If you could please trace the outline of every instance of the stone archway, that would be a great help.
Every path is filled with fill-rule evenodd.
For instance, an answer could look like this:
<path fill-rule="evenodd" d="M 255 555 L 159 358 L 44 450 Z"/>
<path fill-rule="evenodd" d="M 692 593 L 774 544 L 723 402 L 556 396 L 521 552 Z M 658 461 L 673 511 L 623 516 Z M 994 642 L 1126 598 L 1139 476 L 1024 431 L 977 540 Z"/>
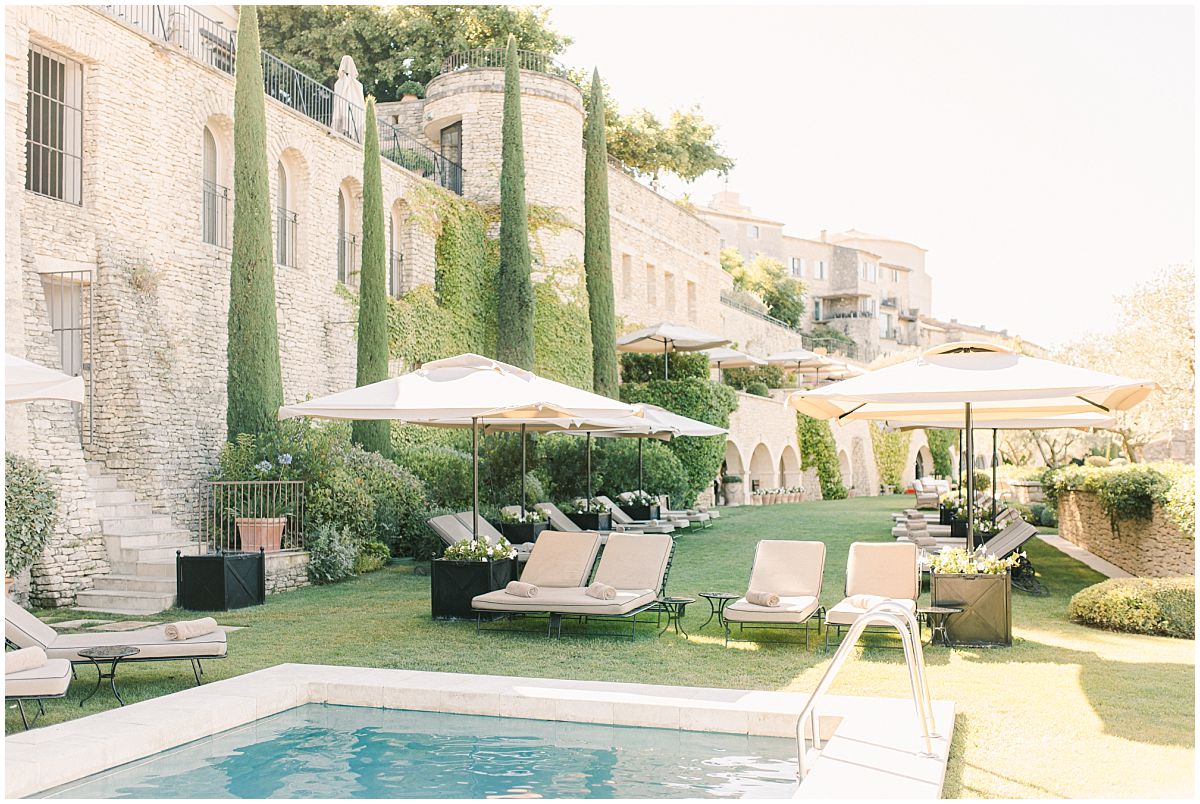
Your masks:
<path fill-rule="evenodd" d="M 849 491 L 853 486 L 853 473 L 849 456 L 844 448 L 838 451 L 838 462 L 843 484 Z"/>
<path fill-rule="evenodd" d="M 932 476 L 934 472 L 934 463 L 931 451 L 927 445 L 923 445 L 917 451 L 914 463 L 914 477 L 919 479 L 928 476 Z"/>
<path fill-rule="evenodd" d="M 794 448 L 790 444 L 784 446 L 780 456 L 779 465 L 779 481 L 781 486 L 788 487 L 798 487 L 802 484 L 800 463 Z"/>
<path fill-rule="evenodd" d="M 722 473 L 725 478 L 737 477 L 742 479 L 740 483 L 724 483 L 723 493 L 725 505 L 741 505 L 746 503 L 746 495 L 749 490 L 749 480 L 745 475 L 745 467 L 738 446 L 731 440 L 726 441 Z"/>
<path fill-rule="evenodd" d="M 767 446 L 763 443 L 759 443 L 754 449 L 751 455 L 750 466 L 750 484 L 751 490 L 770 488 L 777 486 L 776 469 Z"/>

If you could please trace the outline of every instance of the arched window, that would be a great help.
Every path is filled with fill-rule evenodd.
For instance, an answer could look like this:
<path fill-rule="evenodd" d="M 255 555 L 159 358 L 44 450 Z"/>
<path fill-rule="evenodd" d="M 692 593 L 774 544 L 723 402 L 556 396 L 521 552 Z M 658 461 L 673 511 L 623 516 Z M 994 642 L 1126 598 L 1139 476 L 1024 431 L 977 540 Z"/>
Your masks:
<path fill-rule="evenodd" d="M 389 223 L 389 246 L 388 257 L 387 290 L 388 295 L 395 298 L 399 298 L 401 289 L 401 271 L 403 263 L 403 256 L 400 244 L 400 237 L 398 230 L 396 214 L 393 210 Z"/>
<path fill-rule="evenodd" d="M 218 149 L 216 139 L 211 129 L 206 125 L 203 130 L 202 161 L 202 236 L 204 242 L 223 248 L 228 248 L 229 189 L 220 184 L 221 173 Z"/>
<path fill-rule="evenodd" d="M 359 271 L 357 261 L 358 237 L 354 230 L 353 219 L 353 199 L 349 197 L 347 188 L 343 185 L 338 192 L 338 213 L 337 217 L 338 235 L 338 281 L 349 286 L 358 285 Z"/>
<path fill-rule="evenodd" d="M 298 233 L 298 215 L 291 207 L 291 196 L 289 190 L 289 178 L 284 163 L 280 160 L 277 164 L 277 249 L 276 260 L 279 266 L 296 267 L 296 245 Z"/>

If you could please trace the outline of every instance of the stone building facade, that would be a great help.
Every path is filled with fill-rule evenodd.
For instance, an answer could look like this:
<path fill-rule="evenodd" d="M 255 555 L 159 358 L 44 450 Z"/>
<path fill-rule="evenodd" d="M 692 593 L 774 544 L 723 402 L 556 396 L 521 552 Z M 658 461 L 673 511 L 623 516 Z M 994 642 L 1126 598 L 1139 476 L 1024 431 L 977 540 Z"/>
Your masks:
<path fill-rule="evenodd" d="M 197 484 L 212 471 L 225 436 L 226 328 L 232 212 L 232 121 L 234 85 L 224 41 L 237 18 L 230 7 L 169 7 L 187 25 L 163 31 L 118 11 L 145 7 L 25 6 L 6 9 L 5 351 L 49 365 L 82 371 L 90 398 L 81 412 L 65 402 L 6 407 L 6 449 L 29 455 L 51 471 L 61 495 L 61 527 L 33 573 L 32 598 L 46 605 L 70 605 L 120 558 L 102 534 L 102 517 L 91 491 L 98 471 L 180 529 L 195 529 Z M 279 333 L 285 400 L 300 400 L 354 385 L 356 308 L 339 286 L 355 284 L 356 236 L 361 230 L 361 144 L 280 97 L 268 97 L 266 109 Z M 614 164 L 609 173 L 616 310 L 625 330 L 667 319 L 722 333 L 744 348 L 778 351 L 803 345 L 799 334 L 724 303 L 732 280 L 719 266 L 720 234 L 709 222 L 649 189 Z M 528 200 L 562 221 L 534 248 L 547 268 L 582 258 L 583 165 L 581 96 L 575 86 L 555 75 L 522 71 Z M 388 105 L 380 116 L 433 158 L 457 155 L 463 196 L 489 205 L 498 200 L 502 70 L 470 69 L 447 73 L 430 82 L 426 100 Z M 382 171 L 397 294 L 434 281 L 435 237 L 414 216 L 423 194 L 448 190 L 385 158 Z M 730 431 L 731 448 L 748 467 L 759 444 L 766 444 L 776 475 L 796 476 L 794 414 L 779 403 L 749 398 Z M 65 146 L 53 186 L 30 187 L 47 173 L 26 156 L 32 98 L 46 91 L 46 69 L 72 77 L 63 115 L 52 119 Z M 862 493 L 872 493 L 869 433 L 840 440 Z M 291 569 L 279 578 L 281 589 L 302 581 Z"/>

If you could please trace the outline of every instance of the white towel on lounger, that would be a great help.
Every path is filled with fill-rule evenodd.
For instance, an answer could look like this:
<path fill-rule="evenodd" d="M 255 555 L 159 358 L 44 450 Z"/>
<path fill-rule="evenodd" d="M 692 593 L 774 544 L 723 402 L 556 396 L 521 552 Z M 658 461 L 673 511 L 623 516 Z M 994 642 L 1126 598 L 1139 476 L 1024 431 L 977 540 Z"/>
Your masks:
<path fill-rule="evenodd" d="M 218 626 L 216 620 L 210 617 L 206 617 L 195 620 L 174 622 L 164 627 L 164 634 L 169 639 L 182 641 L 209 634 L 217 630 Z"/>
<path fill-rule="evenodd" d="M 616 588 L 599 582 L 595 582 L 586 589 L 586 595 L 602 600 L 613 600 L 616 596 Z"/>
<path fill-rule="evenodd" d="M 756 605 L 767 607 L 778 607 L 780 603 L 779 595 L 771 592 L 758 591 L 752 590 L 747 592 L 746 597 L 747 602 Z"/>
<path fill-rule="evenodd" d="M 32 646 L 5 653 L 5 673 L 9 674 L 37 668 L 46 665 L 48 659 L 44 649 L 38 646 Z"/>
<path fill-rule="evenodd" d="M 519 581 L 511 581 L 506 585 L 505 590 L 506 594 L 528 598 L 536 598 L 539 592 L 539 587 L 533 584 Z"/>

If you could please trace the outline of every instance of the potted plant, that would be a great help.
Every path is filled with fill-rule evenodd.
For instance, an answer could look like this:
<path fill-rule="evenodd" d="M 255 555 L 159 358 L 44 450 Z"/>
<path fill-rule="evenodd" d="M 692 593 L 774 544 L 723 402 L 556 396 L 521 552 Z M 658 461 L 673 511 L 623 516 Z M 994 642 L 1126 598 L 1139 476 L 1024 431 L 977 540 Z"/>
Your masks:
<path fill-rule="evenodd" d="M 725 475 L 722 482 L 725 504 L 730 505 L 736 504 L 741 500 L 743 489 L 743 480 L 741 476 L 737 475 Z"/>
<path fill-rule="evenodd" d="M 423 85 L 416 81 L 412 80 L 407 80 L 400 85 L 397 90 L 401 97 L 401 102 L 406 102 L 419 99 L 425 97 L 425 89 Z"/>
<path fill-rule="evenodd" d="M 431 571 L 431 614 L 434 620 L 453 619 L 475 619 L 477 613 L 471 609 L 471 600 L 476 596 L 503 588 L 517 577 L 515 550 L 505 538 L 495 545 L 482 540 L 464 539 L 446 548 L 442 558 L 433 560 Z"/>
<path fill-rule="evenodd" d="M 31 460 L 6 452 L 5 501 L 5 592 L 10 595 L 15 578 L 34 564 L 44 549 L 57 525 L 58 517 L 58 495 L 44 472 Z"/>
<path fill-rule="evenodd" d="M 548 515 L 539 508 L 525 509 L 523 518 L 520 512 L 501 512 L 498 521 L 493 522 L 508 541 L 513 544 L 518 544 L 536 541 L 541 532 L 547 529 L 547 523 Z"/>
<path fill-rule="evenodd" d="M 621 505 L 622 510 L 632 518 L 636 520 L 654 520 L 659 518 L 660 506 L 657 499 L 642 489 L 631 493 Z"/>
<path fill-rule="evenodd" d="M 233 517 L 238 534 L 240 549 L 246 552 L 278 552 L 282 546 L 282 538 L 287 525 L 288 517 L 292 515 L 292 500 L 285 496 L 256 491 L 252 486 L 245 489 L 235 488 L 233 492 L 234 503 L 227 510 L 228 515 Z M 269 463 L 264 461 L 260 465 Z"/>
<path fill-rule="evenodd" d="M 1012 646 L 1011 587 L 1011 569 L 1024 558 L 1024 553 L 1016 553 L 1004 559 L 988 554 L 983 547 L 973 552 L 958 548 L 947 550 L 931 558 L 930 590 L 933 605 L 960 608 L 962 613 L 950 615 L 946 623 L 947 637 L 952 644 L 975 646 Z"/>
<path fill-rule="evenodd" d="M 584 530 L 595 530 L 604 531 L 611 530 L 611 514 L 607 506 L 598 500 L 594 498 L 589 501 L 578 499 L 568 506 L 567 516 L 577 525 Z"/>

